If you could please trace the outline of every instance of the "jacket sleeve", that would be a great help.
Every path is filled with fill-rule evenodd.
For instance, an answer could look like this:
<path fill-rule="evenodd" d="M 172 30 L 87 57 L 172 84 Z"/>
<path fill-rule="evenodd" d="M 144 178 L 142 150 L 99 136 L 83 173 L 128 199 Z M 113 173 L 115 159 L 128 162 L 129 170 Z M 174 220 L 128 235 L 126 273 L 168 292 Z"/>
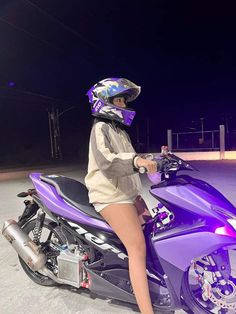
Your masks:
<path fill-rule="evenodd" d="M 135 152 L 129 152 L 115 153 L 111 145 L 109 137 L 109 128 L 110 128 L 107 124 L 103 123 L 96 123 L 93 128 L 91 133 L 90 142 L 93 155 L 97 164 L 99 168 L 104 174 L 107 178 L 128 176 L 136 173 L 134 166 L 134 158 L 137 156 Z"/>

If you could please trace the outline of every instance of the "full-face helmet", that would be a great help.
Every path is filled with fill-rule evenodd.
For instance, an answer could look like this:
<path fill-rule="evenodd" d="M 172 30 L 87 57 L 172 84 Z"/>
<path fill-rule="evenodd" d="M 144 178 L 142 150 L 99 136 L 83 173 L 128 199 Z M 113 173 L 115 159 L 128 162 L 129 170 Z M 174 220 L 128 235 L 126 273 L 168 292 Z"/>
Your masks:
<path fill-rule="evenodd" d="M 130 102 L 137 98 L 140 93 L 141 88 L 135 84 L 128 80 L 124 78 L 108 78 L 99 82 L 90 88 L 86 95 L 89 97 L 89 102 L 91 103 L 92 115 L 97 117 L 101 117 L 117 121 L 126 125 L 130 126 L 136 113 L 134 110 L 127 108 L 122 108 L 113 104 L 112 100 L 116 97 L 124 97 L 126 103 Z"/>

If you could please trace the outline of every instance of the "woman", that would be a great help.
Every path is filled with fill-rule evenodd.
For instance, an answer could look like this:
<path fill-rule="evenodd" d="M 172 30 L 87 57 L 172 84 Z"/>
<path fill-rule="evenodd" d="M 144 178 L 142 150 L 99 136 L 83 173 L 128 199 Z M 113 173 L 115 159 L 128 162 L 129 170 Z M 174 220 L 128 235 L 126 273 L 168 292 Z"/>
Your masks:
<path fill-rule="evenodd" d="M 132 101 L 137 98 L 140 92 L 140 87 L 128 80 L 123 78 L 108 78 L 96 84 L 89 90 L 87 94 L 92 107 L 92 114 L 96 117 L 92 129 L 90 138 L 88 171 L 85 182 L 88 189 L 90 202 L 94 205 L 96 211 L 100 213 L 118 236 L 124 245 L 127 251 L 129 259 L 129 273 L 134 293 L 141 313 L 152 314 L 153 311 L 149 293 L 146 271 L 146 249 L 144 237 L 141 225 L 138 217 L 139 213 L 143 212 L 141 204 L 145 204 L 140 197 L 141 183 L 138 172 L 138 168 L 145 167 L 149 173 L 153 173 L 157 171 L 157 166 L 156 162 L 142 158 L 136 154 L 133 148 L 128 135 L 124 129 L 124 125 L 130 126 L 135 115 L 135 111 L 127 108 L 127 103 Z"/>

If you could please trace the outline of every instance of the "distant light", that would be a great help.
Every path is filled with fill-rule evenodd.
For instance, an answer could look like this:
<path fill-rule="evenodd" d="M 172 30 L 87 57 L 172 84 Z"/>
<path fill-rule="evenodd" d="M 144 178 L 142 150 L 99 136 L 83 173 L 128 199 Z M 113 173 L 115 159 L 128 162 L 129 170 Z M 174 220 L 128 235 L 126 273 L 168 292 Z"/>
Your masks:
<path fill-rule="evenodd" d="M 15 82 L 11 81 L 9 82 L 8 83 L 8 87 L 14 87 L 15 86 Z"/>

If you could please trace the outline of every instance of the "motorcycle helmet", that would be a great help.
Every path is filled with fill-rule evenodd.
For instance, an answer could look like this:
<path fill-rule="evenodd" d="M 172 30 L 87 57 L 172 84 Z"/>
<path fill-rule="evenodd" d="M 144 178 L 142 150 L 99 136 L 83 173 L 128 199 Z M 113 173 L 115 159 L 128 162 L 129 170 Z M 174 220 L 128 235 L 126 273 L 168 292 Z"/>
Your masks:
<path fill-rule="evenodd" d="M 125 125 L 130 126 L 133 120 L 136 113 L 134 110 L 127 108 L 122 108 L 113 104 L 112 100 L 116 97 L 124 97 L 126 103 L 130 102 L 137 98 L 140 93 L 141 88 L 132 82 L 124 78 L 108 78 L 99 82 L 90 88 L 86 95 L 89 97 L 89 101 L 91 105 L 92 115 L 95 116 L 117 121 Z"/>

